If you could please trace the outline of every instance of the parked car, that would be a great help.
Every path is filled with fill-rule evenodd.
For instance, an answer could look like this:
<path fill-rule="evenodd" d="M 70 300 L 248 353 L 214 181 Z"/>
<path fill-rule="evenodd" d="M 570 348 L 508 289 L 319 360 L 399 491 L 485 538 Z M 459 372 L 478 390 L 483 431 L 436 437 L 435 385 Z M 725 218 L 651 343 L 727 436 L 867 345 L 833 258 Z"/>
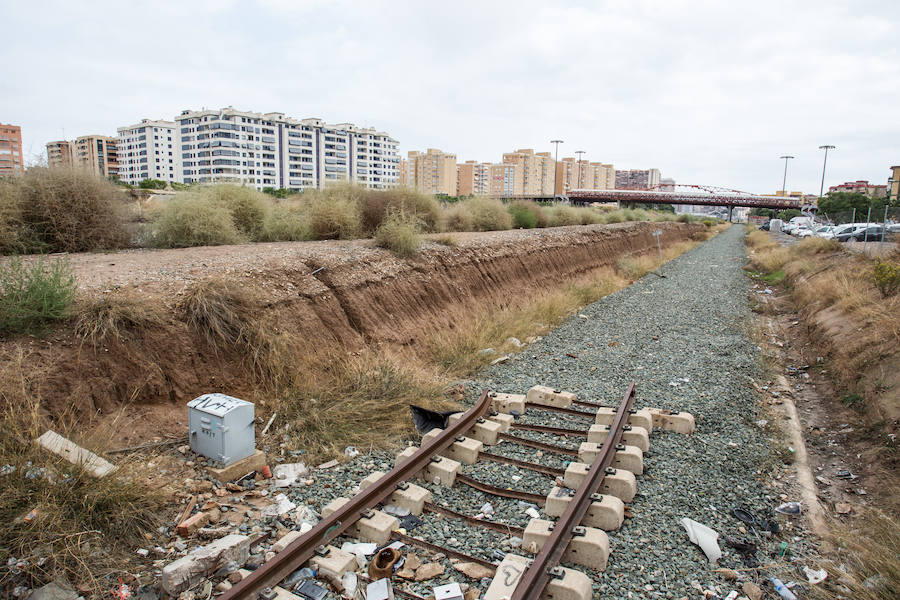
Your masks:
<path fill-rule="evenodd" d="M 820 226 L 815 229 L 814 232 L 815 235 L 824 239 L 833 239 L 835 227 L 828 225 L 823 225 L 825 226 Z"/>
<path fill-rule="evenodd" d="M 760 230 L 765 231 L 769 231 L 770 229 L 770 223 L 768 222 L 766 222 L 759 227 Z"/>
<path fill-rule="evenodd" d="M 814 231 L 805 225 L 801 225 L 794 231 L 794 235 L 800 238 L 810 237 L 815 235 Z"/>
<path fill-rule="evenodd" d="M 836 240 L 837 236 L 865 228 L 867 224 L 861 223 L 849 223 L 836 226 L 833 233 Z"/>
<path fill-rule="evenodd" d="M 797 224 L 789 223 L 790 222 L 782 224 L 782 229 L 781 229 L 784 233 L 789 234 L 793 234 L 794 230 L 797 228 Z"/>
<path fill-rule="evenodd" d="M 835 235 L 835 239 L 840 242 L 869 241 L 884 241 L 884 228 L 880 225 L 869 225 L 871 226 L 851 230 Z"/>

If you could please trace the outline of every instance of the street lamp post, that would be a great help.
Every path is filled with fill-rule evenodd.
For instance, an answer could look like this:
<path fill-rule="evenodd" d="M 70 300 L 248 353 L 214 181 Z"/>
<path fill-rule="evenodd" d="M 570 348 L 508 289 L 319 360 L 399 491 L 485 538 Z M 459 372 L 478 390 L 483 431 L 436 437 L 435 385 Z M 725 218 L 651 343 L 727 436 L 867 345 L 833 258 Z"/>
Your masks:
<path fill-rule="evenodd" d="M 782 196 L 786 198 L 786 176 L 788 164 L 788 160 L 796 157 L 788 155 L 784 155 L 780 157 L 780 158 L 785 160 L 784 175 L 782 192 Z"/>
<path fill-rule="evenodd" d="M 576 164 L 578 171 L 578 180 L 577 184 L 579 188 L 583 188 L 582 177 L 582 157 L 585 151 L 577 151 L 575 152 L 578 156 L 578 160 L 577 158 Z"/>
<path fill-rule="evenodd" d="M 823 167 L 821 183 L 820 188 L 820 199 L 823 195 L 824 187 L 824 182 L 825 170 L 827 163 L 827 157 L 829 149 L 833 149 L 836 147 L 833 145 L 823 145 L 818 147 L 825 150 L 825 154 L 823 163 Z"/>
<path fill-rule="evenodd" d="M 555 153 L 554 176 L 554 185 L 553 190 L 554 200 L 556 199 L 557 191 L 557 182 L 558 160 L 558 150 L 559 144 L 564 143 L 564 140 L 551 140 L 550 144 L 551 143 L 555 145 Z"/>

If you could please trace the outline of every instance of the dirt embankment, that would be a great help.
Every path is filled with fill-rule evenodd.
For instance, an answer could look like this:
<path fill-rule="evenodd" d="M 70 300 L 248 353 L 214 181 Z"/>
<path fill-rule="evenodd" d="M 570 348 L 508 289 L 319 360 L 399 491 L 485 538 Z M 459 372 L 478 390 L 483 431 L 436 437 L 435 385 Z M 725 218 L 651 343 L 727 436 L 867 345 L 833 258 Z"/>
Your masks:
<path fill-rule="evenodd" d="M 329 346 L 352 349 L 373 343 L 413 344 L 423 332 L 453 326 L 456 315 L 481 308 L 505 306 L 517 296 L 566 281 L 597 268 L 614 264 L 621 256 L 656 251 L 655 229 L 662 230 L 662 246 L 687 239 L 704 226 L 678 223 L 629 223 L 621 224 L 455 235 L 455 246 L 427 242 L 416 259 L 402 261 L 389 252 L 374 247 L 370 241 L 263 244 L 214 248 L 79 255 L 70 258 L 84 296 L 96 298 L 128 291 L 166 306 L 164 323 L 122 340 L 112 340 L 97 347 L 76 337 L 70 325 L 41 340 L 28 337 L 1 342 L 0 355 L 7 360 L 23 350 L 45 409 L 52 414 L 105 415 L 128 403 L 144 406 L 146 411 L 181 410 L 186 400 L 207 391 L 220 390 L 237 395 L 252 393 L 254 382 L 242 356 L 223 348 L 214 349 L 180 318 L 177 302 L 192 283 L 215 276 L 235 280 L 252 292 L 261 318 L 274 331 L 286 333 L 308 345 L 311 351 Z"/>

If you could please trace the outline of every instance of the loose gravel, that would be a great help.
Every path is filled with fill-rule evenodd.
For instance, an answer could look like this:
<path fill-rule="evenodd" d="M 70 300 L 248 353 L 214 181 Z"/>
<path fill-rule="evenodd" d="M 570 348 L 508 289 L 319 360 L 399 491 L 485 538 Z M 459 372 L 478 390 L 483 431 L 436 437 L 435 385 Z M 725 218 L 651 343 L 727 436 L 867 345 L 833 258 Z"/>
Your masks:
<path fill-rule="evenodd" d="M 692 436 L 657 430 L 652 434 L 650 451 L 644 455 L 644 474 L 638 477 L 638 493 L 631 505 L 633 515 L 618 532 L 609 532 L 611 555 L 605 574 L 578 567 L 594 579 L 594 598 L 698 598 L 702 589 L 719 589 L 722 595 L 740 587 L 716 574 L 701 550 L 690 542 L 679 521 L 685 516 L 719 531 L 723 556 L 716 566 L 740 570 L 747 566 L 739 553 L 722 543 L 726 534 L 758 543 L 762 563 L 777 562 L 783 540 L 797 555 L 812 551 L 797 527 L 773 537 L 751 531 L 740 532 L 741 523 L 729 514 L 732 507 L 742 506 L 759 515 L 783 502 L 769 478 L 774 462 L 771 441 L 756 422 L 762 418 L 758 395 L 751 383 L 763 377 L 758 349 L 747 334 L 751 316 L 747 300 L 750 284 L 742 269 L 745 262 L 742 228 L 734 227 L 663 266 L 659 272 L 663 277 L 650 274 L 625 289 L 591 305 L 505 363 L 488 368 L 466 384 L 472 402 L 482 388 L 521 394 L 537 383 L 574 392 L 582 399 L 615 406 L 631 380 L 637 382 L 637 407 L 655 407 L 692 412 L 698 427 Z M 361 456 L 332 470 L 316 472 L 316 484 L 289 491 L 294 500 L 318 510 L 336 495 L 352 495 L 358 482 L 375 469 L 386 471 L 393 466 L 393 455 L 378 453 Z M 494 548 L 515 552 L 516 541 L 509 536 L 468 526 L 458 521 L 426 514 L 424 524 L 410 534 L 490 560 Z M 529 519 L 518 501 L 494 497 L 460 485 L 450 488 L 419 482 L 433 492 L 435 502 L 476 516 L 485 502 L 491 503 L 495 520 L 524 528 Z M 485 483 L 546 494 L 553 485 L 553 478 L 499 463 L 485 462 L 463 468 L 463 472 Z M 491 448 L 490 452 L 563 468 L 573 458 L 503 442 Z M 593 421 L 530 408 L 520 421 L 584 429 Z M 485 590 L 488 581 L 471 581 L 452 569 L 446 558 L 444 576 L 413 588 L 426 596 L 434 584 L 456 580 Z M 511 431 L 517 435 L 577 448 L 579 439 L 525 431 Z"/>

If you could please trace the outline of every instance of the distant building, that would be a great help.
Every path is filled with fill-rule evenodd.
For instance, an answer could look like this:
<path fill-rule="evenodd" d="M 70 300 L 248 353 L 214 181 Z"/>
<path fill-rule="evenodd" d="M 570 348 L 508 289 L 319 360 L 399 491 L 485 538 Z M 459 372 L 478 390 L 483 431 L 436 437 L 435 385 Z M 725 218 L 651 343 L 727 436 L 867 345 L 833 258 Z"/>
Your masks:
<path fill-rule="evenodd" d="M 669 192 L 675 192 L 676 182 L 673 178 L 660 178 L 659 189 L 660 191 Z"/>
<path fill-rule="evenodd" d="M 457 196 L 480 195 L 487 195 L 489 186 L 490 164 L 472 160 L 457 164 Z"/>
<path fill-rule="evenodd" d="M 555 162 L 549 152 L 542 152 L 536 153 L 531 149 L 519 149 L 514 152 L 504 153 L 502 157 L 502 164 L 517 164 L 521 191 L 520 194 L 532 196 L 549 196 L 553 194 L 553 183 Z"/>
<path fill-rule="evenodd" d="M 46 148 L 49 168 L 75 168 L 83 170 L 100 177 L 118 176 L 118 140 L 112 137 L 99 135 L 90 135 L 77 138 L 73 141 L 61 140 L 47 143 Z"/>
<path fill-rule="evenodd" d="M 180 154 L 177 148 L 177 138 L 175 121 L 141 119 L 141 123 L 117 128 L 118 140 L 119 167 L 118 176 L 124 182 L 135 186 L 146 179 L 154 179 L 169 182 L 182 182 L 182 171 Z"/>
<path fill-rule="evenodd" d="M 866 180 L 859 180 L 851 182 L 845 182 L 841 184 L 829 187 L 828 193 L 838 193 L 842 192 L 849 193 L 857 193 L 865 195 L 870 198 L 884 198 L 887 194 L 886 189 L 887 185 L 872 185 Z"/>
<path fill-rule="evenodd" d="M 617 170 L 615 176 L 615 189 L 653 189 L 658 187 L 660 183 L 660 171 L 654 168 L 641 170 L 640 169 L 622 170 Z"/>
<path fill-rule="evenodd" d="M 496 163 L 488 165 L 488 195 L 501 196 L 522 195 L 523 185 L 523 171 L 521 165 L 514 163 Z"/>
<path fill-rule="evenodd" d="M 454 197 L 457 193 L 457 176 L 456 155 L 443 152 L 437 149 L 431 148 L 424 152 L 414 151 L 408 151 L 409 177 L 408 186 L 424 194 L 445 194 Z"/>
<path fill-rule="evenodd" d="M 355 182 L 369 188 L 381 189 L 396 186 L 400 180 L 398 142 L 386 133 L 345 123 L 330 125 L 317 118 L 297 120 L 275 112 L 265 114 L 238 110 L 229 107 L 221 109 L 185 110 L 175 118 L 178 140 L 177 155 L 182 162 L 182 175 L 184 183 L 233 183 L 262 189 L 266 187 L 285 188 L 300 191 L 311 188 L 321 188 L 333 182 Z M 455 189 L 455 158 L 452 178 Z"/>
<path fill-rule="evenodd" d="M 21 130 L 20 126 L 0 123 L 0 177 L 9 176 L 20 175 L 24 174 L 24 161 L 23 156 Z"/>
<path fill-rule="evenodd" d="M 607 164 L 600 162 L 591 162 L 587 160 L 577 160 L 571 156 L 559 161 L 556 166 L 556 194 L 564 194 L 575 189 L 588 190 L 595 190 L 614 189 L 616 172 L 612 164 Z"/>
<path fill-rule="evenodd" d="M 900 198 L 900 166 L 892 166 L 891 169 L 892 173 L 889 179 L 890 183 L 890 202 L 897 203 Z"/>

